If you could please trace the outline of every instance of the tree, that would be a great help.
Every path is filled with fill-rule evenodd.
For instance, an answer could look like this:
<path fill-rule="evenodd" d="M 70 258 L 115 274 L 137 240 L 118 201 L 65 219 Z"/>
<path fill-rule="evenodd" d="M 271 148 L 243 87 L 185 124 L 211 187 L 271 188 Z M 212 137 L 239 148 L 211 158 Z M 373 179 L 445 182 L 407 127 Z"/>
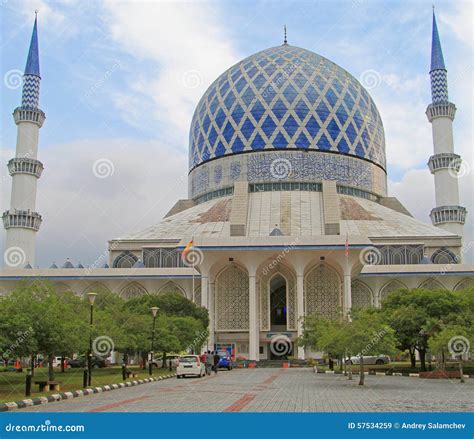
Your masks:
<path fill-rule="evenodd" d="M 303 333 L 300 342 L 303 346 L 315 347 L 317 350 L 334 352 L 342 356 L 347 351 L 359 355 L 360 371 L 360 386 L 365 383 L 363 355 L 376 355 L 382 352 L 388 354 L 395 352 L 395 344 L 394 331 L 384 322 L 382 314 L 378 310 L 372 309 L 356 310 L 351 318 L 339 318 L 333 319 L 317 315 L 310 315 L 305 318 L 303 326 Z"/>
<path fill-rule="evenodd" d="M 463 355 L 469 352 L 470 347 L 474 341 L 474 332 L 471 327 L 460 326 L 452 324 L 444 326 L 439 332 L 430 339 L 429 344 L 430 350 L 436 353 L 437 357 L 440 361 L 438 363 L 441 369 L 445 368 L 446 357 L 452 355 L 458 360 L 461 383 L 464 382 L 463 371 Z"/>
<path fill-rule="evenodd" d="M 463 314 L 463 299 L 461 295 L 447 290 L 414 289 L 412 290 L 402 289 L 390 293 L 382 302 L 382 310 L 388 323 L 396 332 L 396 336 L 399 346 L 410 346 L 410 349 L 416 349 L 420 355 L 421 370 L 426 371 L 426 354 L 430 338 L 438 332 L 444 325 L 458 321 Z"/>

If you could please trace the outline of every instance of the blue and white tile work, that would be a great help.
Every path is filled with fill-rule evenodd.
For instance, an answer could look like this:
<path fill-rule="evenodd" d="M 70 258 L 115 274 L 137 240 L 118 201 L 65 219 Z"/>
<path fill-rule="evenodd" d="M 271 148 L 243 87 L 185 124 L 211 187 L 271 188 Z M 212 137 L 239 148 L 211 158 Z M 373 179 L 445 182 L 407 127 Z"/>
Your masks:
<path fill-rule="evenodd" d="M 40 77 L 35 75 L 25 74 L 24 79 L 22 94 L 22 108 L 33 109 L 37 110 L 39 105 L 40 85 Z"/>
<path fill-rule="evenodd" d="M 323 180 L 335 180 L 340 184 L 355 187 L 380 196 L 386 196 L 387 191 L 385 171 L 378 166 L 365 160 L 361 160 L 354 157 L 317 151 L 308 152 L 295 150 L 273 151 L 257 151 L 250 154 L 243 154 L 224 157 L 204 163 L 191 171 L 189 179 L 189 198 L 196 198 L 213 191 L 233 186 L 234 182 L 238 180 L 253 183 L 278 182 L 284 181 L 291 182 L 319 182 Z M 288 169 L 283 176 L 278 175 L 273 168 L 277 162 L 283 162 Z"/>
<path fill-rule="evenodd" d="M 381 118 L 373 101 L 362 85 L 346 71 L 325 58 L 310 51 L 285 44 L 262 51 L 243 60 L 222 74 L 208 89 L 200 101 L 193 117 L 190 132 L 190 169 L 215 158 L 246 152 L 266 150 L 287 150 L 292 149 L 326 151 L 341 155 L 358 157 L 374 163 L 384 169 L 386 165 L 384 132 Z"/>

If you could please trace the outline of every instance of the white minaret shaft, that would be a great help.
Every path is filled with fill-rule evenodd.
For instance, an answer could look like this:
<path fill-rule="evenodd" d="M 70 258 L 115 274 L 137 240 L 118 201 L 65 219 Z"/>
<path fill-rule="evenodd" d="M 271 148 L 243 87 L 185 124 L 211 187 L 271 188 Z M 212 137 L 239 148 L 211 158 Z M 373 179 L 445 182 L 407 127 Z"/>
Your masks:
<path fill-rule="evenodd" d="M 25 70 L 21 106 L 14 110 L 13 115 L 17 128 L 16 156 L 8 162 L 9 173 L 12 177 L 12 184 L 10 209 L 3 213 L 3 223 L 6 230 L 6 244 L 4 256 L 5 267 L 22 268 L 26 265 L 35 266 L 35 244 L 36 234 L 41 224 L 42 218 L 36 211 L 36 202 L 37 180 L 41 175 L 44 166 L 37 159 L 39 131 L 45 119 L 45 115 L 39 108 L 40 73 L 37 28 L 37 16 L 35 21 Z"/>
<path fill-rule="evenodd" d="M 432 129 L 434 153 L 430 158 L 428 164 L 430 171 L 434 175 L 436 207 L 432 209 L 430 215 L 433 225 L 463 237 L 463 227 L 466 215 L 466 209 L 459 205 L 458 172 L 461 164 L 461 157 L 454 153 L 453 131 L 452 126 L 456 110 L 455 105 L 448 100 L 447 72 L 445 66 L 435 16 L 433 11 L 432 51 L 431 56 L 431 67 L 430 71 L 432 102 L 427 108 L 426 113 L 429 121 L 432 125 Z"/>

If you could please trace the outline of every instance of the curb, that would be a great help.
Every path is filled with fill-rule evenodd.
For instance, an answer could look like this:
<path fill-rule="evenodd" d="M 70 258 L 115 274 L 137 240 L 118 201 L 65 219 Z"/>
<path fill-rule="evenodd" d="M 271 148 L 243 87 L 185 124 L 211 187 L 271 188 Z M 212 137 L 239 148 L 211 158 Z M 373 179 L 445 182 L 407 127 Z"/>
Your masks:
<path fill-rule="evenodd" d="M 368 371 L 363 372 L 365 375 L 386 376 L 394 376 L 415 377 L 419 377 L 419 373 L 407 373 L 395 372 L 388 374 L 382 372 L 378 372 L 372 373 Z M 316 368 L 318 367 L 313 367 L 313 372 L 319 374 L 335 374 L 339 375 L 344 373 L 343 372 L 334 370 L 333 371 L 329 370 L 323 370 Z M 465 374 L 462 376 L 466 379 L 470 378 L 474 378 L 474 375 L 469 375 Z M 359 371 L 353 371 L 351 375 L 359 375 Z"/>
<path fill-rule="evenodd" d="M 0 413 L 37 405 L 42 405 L 58 401 L 70 399 L 113 390 L 140 385 L 151 382 L 159 381 L 174 377 L 176 374 L 170 374 L 154 378 L 149 378 L 125 382 L 126 383 L 121 383 L 88 388 L 71 392 L 61 392 L 47 396 L 30 398 L 14 402 L 2 403 L 0 405 Z"/>

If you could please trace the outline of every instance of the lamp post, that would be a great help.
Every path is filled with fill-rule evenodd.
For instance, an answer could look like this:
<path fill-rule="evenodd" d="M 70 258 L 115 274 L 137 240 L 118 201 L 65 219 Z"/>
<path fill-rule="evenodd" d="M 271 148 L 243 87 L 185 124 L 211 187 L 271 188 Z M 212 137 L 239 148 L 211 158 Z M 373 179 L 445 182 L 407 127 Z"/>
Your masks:
<path fill-rule="evenodd" d="M 151 348 L 149 362 L 149 374 L 151 377 L 152 373 L 152 369 L 154 345 L 155 329 L 156 318 L 159 308 L 155 306 L 156 307 L 151 307 L 151 311 L 153 316 L 153 324 L 152 329 L 151 344 Z"/>
<path fill-rule="evenodd" d="M 90 320 L 89 343 L 89 348 L 87 356 L 87 368 L 88 372 L 87 385 L 91 387 L 92 367 L 92 340 L 93 318 L 93 307 L 97 294 L 98 293 L 90 292 L 87 295 L 89 301 L 90 307 Z"/>

